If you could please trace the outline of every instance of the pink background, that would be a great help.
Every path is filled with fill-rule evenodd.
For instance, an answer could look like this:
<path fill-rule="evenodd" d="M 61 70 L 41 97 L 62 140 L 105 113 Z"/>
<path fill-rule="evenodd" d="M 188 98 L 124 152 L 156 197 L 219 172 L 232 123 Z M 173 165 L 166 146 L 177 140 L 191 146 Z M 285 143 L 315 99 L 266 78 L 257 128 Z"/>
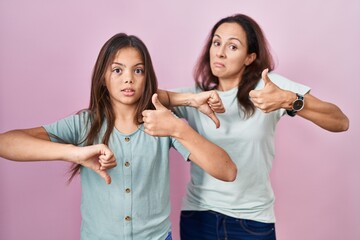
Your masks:
<path fill-rule="evenodd" d="M 210 29 L 218 19 L 237 12 L 248 14 L 258 21 L 263 28 L 272 47 L 277 63 L 277 72 L 295 81 L 311 86 L 313 94 L 321 99 L 336 103 L 347 115 L 351 121 L 350 131 L 343 133 L 329 133 L 300 118 L 284 117 L 278 127 L 276 142 L 277 153 L 271 177 L 276 197 L 277 232 L 279 240 L 360 240 L 360 195 L 359 112 L 360 26 L 360 1 L 356 0 L 250 1 L 231 0 L 219 1 L 210 0 L 180 1 L 155 0 L 149 1 L 91 1 L 0 0 L 0 133 L 15 128 L 28 128 L 52 122 L 86 107 L 88 103 L 91 70 L 101 46 L 110 37 L 119 31 L 137 35 L 144 40 L 150 50 L 161 87 L 165 89 L 193 85 L 191 71 Z M 72 240 L 79 239 L 80 219 L 80 188 L 78 179 L 70 185 L 66 185 L 66 171 L 69 165 L 63 162 L 21 163 L 0 160 L 0 240 Z M 172 150 L 171 171 L 171 183 L 172 215 L 174 239 L 178 239 L 178 223 L 180 204 L 189 177 L 187 164 L 182 161 L 177 153 Z"/>

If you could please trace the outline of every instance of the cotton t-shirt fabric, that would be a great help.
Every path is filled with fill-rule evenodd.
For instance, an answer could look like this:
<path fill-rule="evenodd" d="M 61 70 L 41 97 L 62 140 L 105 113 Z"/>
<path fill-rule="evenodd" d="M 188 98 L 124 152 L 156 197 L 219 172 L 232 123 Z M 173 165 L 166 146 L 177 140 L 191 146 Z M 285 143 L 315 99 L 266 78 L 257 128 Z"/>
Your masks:
<path fill-rule="evenodd" d="M 216 129 L 212 120 L 194 108 L 188 107 L 177 107 L 173 110 L 179 117 L 187 119 L 190 125 L 204 137 L 226 150 L 238 168 L 237 176 L 235 182 L 224 182 L 212 177 L 194 164 L 191 164 L 191 178 L 187 188 L 187 194 L 183 201 L 182 210 L 212 210 L 232 217 L 253 220 L 268 223 L 275 223 L 274 206 L 274 196 L 269 177 L 275 154 L 274 140 L 276 125 L 282 116 L 287 112 L 284 108 L 270 113 L 265 113 L 258 109 L 249 119 L 244 118 L 244 112 L 239 106 L 237 98 L 237 87 L 228 91 L 218 91 L 226 110 L 223 114 L 216 114 L 220 121 L 220 128 Z M 310 91 L 309 87 L 291 81 L 277 74 L 269 73 L 270 79 L 280 88 L 292 91 L 303 95 Z M 174 89 L 178 92 L 200 92 L 200 88 Z M 261 79 L 255 89 L 261 89 L 265 86 Z"/>
<path fill-rule="evenodd" d="M 177 140 L 170 137 L 154 137 L 145 133 L 142 124 L 136 131 L 130 134 L 122 134 L 115 127 L 111 135 L 108 146 L 113 152 L 117 161 L 117 166 L 107 171 L 113 180 L 109 186 L 96 172 L 84 167 L 81 168 L 81 183 L 82 191 L 81 212 L 82 216 L 81 239 L 86 240 L 107 240 L 122 239 L 126 240 L 139 239 L 146 240 L 165 239 L 171 230 L 171 226 L 169 218 L 170 212 L 169 181 L 169 148 L 174 147 L 186 160 L 190 153 Z M 90 116 L 89 111 L 84 111 L 43 127 L 47 132 L 55 135 L 68 143 L 84 146 L 84 140 L 89 129 L 87 124 Z M 103 137 L 107 124 L 103 124 L 99 135 Z M 94 144 L 101 143 L 101 137 L 95 140 Z M 51 141 L 59 141 L 55 138 L 51 137 Z"/>

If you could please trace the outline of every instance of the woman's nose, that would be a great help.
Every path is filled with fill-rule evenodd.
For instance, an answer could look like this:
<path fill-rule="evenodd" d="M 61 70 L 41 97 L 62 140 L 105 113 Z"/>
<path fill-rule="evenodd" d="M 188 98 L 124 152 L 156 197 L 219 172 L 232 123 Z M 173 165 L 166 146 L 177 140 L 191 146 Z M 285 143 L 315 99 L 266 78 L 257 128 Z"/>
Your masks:
<path fill-rule="evenodd" d="M 220 46 L 217 50 L 216 55 L 217 57 L 221 58 L 225 57 L 225 47 L 224 46 Z"/>

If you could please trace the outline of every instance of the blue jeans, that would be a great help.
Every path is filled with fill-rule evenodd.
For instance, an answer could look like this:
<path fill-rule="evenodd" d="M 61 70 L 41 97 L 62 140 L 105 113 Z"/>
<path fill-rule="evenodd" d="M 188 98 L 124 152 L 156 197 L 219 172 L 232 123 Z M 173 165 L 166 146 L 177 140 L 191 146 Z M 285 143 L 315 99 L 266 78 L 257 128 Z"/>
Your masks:
<path fill-rule="evenodd" d="M 165 240 L 172 240 L 172 235 L 170 231 L 169 233 Z"/>
<path fill-rule="evenodd" d="M 264 223 L 250 220 L 233 218 L 213 211 L 181 211 L 180 232 L 181 240 L 276 240 L 275 231 L 275 223 Z"/>

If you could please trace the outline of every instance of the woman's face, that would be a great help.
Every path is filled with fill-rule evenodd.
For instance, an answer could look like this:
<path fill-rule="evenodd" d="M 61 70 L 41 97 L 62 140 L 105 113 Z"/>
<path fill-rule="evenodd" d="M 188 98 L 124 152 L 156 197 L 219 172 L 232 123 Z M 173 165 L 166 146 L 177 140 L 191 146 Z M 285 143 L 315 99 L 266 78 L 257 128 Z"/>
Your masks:
<path fill-rule="evenodd" d="M 212 44 L 210 48 L 210 66 L 213 74 L 218 77 L 220 82 L 225 81 L 231 82 L 234 87 L 238 85 L 241 79 L 241 77 L 246 66 L 250 64 L 254 59 L 255 54 L 247 54 L 248 47 L 247 46 L 247 41 L 246 34 L 244 30 L 239 24 L 235 23 L 224 23 L 219 26 L 215 32 L 212 40 Z"/>
<path fill-rule="evenodd" d="M 137 49 L 131 47 L 127 47 L 119 50 L 115 56 L 114 60 L 108 67 L 105 77 L 105 83 L 109 93 L 112 104 L 114 107 L 121 106 L 135 106 L 136 108 L 138 102 L 144 91 L 145 83 L 145 69 L 144 62 L 141 55 Z"/>

